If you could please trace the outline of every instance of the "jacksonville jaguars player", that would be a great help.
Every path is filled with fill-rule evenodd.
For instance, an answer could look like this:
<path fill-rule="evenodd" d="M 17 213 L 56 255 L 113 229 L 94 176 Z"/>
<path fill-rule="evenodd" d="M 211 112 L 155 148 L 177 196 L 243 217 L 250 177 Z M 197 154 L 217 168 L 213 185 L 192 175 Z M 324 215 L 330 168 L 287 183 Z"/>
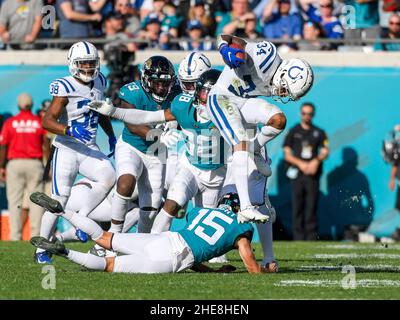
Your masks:
<path fill-rule="evenodd" d="M 190 95 L 194 94 L 196 84 L 201 74 L 211 68 L 211 63 L 207 57 L 202 53 L 193 51 L 187 54 L 184 59 L 180 63 L 178 69 L 178 79 L 182 92 Z M 166 165 L 166 173 L 164 191 L 163 197 L 166 198 L 169 189 L 176 175 L 177 166 L 179 161 L 179 147 L 182 145 L 179 143 L 168 150 L 168 155 Z M 177 130 L 177 122 L 175 121 L 165 125 L 166 129 L 172 128 Z"/>
<path fill-rule="evenodd" d="M 299 59 L 282 60 L 278 54 L 275 46 L 267 41 L 252 43 L 231 35 L 219 35 L 218 40 L 218 47 L 226 65 L 219 79 L 209 94 L 207 104 L 207 110 L 210 117 L 228 143 L 233 146 L 232 171 L 237 189 L 241 202 L 241 210 L 238 215 L 238 219 L 242 222 L 252 221 L 263 222 L 267 221 L 267 216 L 259 212 L 251 203 L 249 195 L 249 170 L 244 169 L 257 165 L 249 154 L 258 152 L 266 143 L 274 138 L 284 130 L 286 123 L 286 118 L 280 109 L 264 100 L 256 97 L 261 96 L 271 96 L 283 102 L 294 101 L 305 95 L 311 88 L 313 81 L 313 71 L 306 61 Z M 256 138 L 251 141 L 244 126 L 244 123 L 259 124 L 263 126 Z"/>
<path fill-rule="evenodd" d="M 154 126 L 144 125 L 132 125 L 124 121 L 125 127 L 122 134 L 117 143 L 115 156 L 117 176 L 117 186 L 115 195 L 112 202 L 112 220 L 110 232 L 121 232 L 127 210 L 127 206 L 137 183 L 139 196 L 140 216 L 138 227 L 138 232 L 150 232 L 156 214 L 160 206 L 165 176 L 165 159 L 162 159 L 163 149 L 159 147 L 161 143 L 168 147 L 176 143 L 180 136 L 175 130 L 155 130 Z M 163 56 L 152 56 L 145 61 L 142 67 L 140 80 L 127 84 L 120 89 L 119 95 L 120 103 L 118 107 L 128 109 L 136 109 L 157 112 L 169 108 L 173 98 L 181 92 L 176 82 L 175 72 L 171 62 Z"/>
<path fill-rule="evenodd" d="M 114 152 L 116 140 L 111 123 L 108 118 L 89 109 L 86 105 L 93 100 L 102 100 L 104 91 L 107 84 L 106 79 L 100 71 L 100 61 L 96 47 L 88 42 L 79 42 L 72 45 L 68 53 L 68 59 L 70 75 L 53 81 L 50 85 L 50 93 L 53 97 L 51 104 L 43 119 L 42 125 L 47 130 L 57 135 L 53 142 L 55 150 L 52 162 L 52 197 L 60 202 L 62 206 L 65 206 L 70 195 L 72 186 L 78 173 L 86 177 L 90 180 L 95 195 L 89 200 L 83 202 L 79 212 L 83 215 L 87 215 L 105 198 L 115 183 L 115 174 L 113 166 L 107 156 L 102 153 L 96 143 L 97 128 L 99 123 L 109 137 L 110 151 Z M 48 240 L 53 235 L 56 224 L 56 217 L 47 211 L 43 216 L 40 235 Z M 39 263 L 49 263 L 52 259 L 40 248 L 35 255 L 35 260 Z"/>
<path fill-rule="evenodd" d="M 30 242 L 35 246 L 66 258 L 89 269 L 118 273 L 168 273 L 181 272 L 190 268 L 200 272 L 209 272 L 214 270 L 201 263 L 226 253 L 233 249 L 238 249 L 241 257 L 248 272 L 253 273 L 269 272 L 269 270 L 258 264 L 255 258 L 251 245 L 251 241 L 254 230 L 252 224 L 238 224 L 236 214 L 240 207 L 239 199 L 237 194 L 227 194 L 222 197 L 217 208 L 193 208 L 186 216 L 187 222 L 182 230 L 175 232 L 165 232 L 158 234 L 128 233 L 117 233 L 105 232 L 94 222 L 88 218 L 71 211 L 63 211 L 61 204 L 42 193 L 33 193 L 31 198 L 35 203 L 42 206 L 57 215 L 61 215 L 74 225 L 87 233 L 99 245 L 107 249 L 111 249 L 124 255 L 113 257 L 101 257 L 88 253 L 83 253 L 68 249 L 60 242 L 53 243 L 42 237 L 33 237 Z M 217 271 L 228 271 L 226 267 Z"/>
<path fill-rule="evenodd" d="M 179 210 L 193 197 L 193 206 L 212 208 L 216 207 L 226 172 L 224 157 L 224 141 L 218 130 L 208 116 L 205 107 L 210 89 L 216 82 L 221 72 L 215 69 L 210 69 L 201 74 L 196 84 L 194 95 L 183 93 L 175 97 L 171 105 L 171 112 L 175 117 L 185 137 L 186 147 L 185 153 L 181 156 L 176 175 L 170 187 L 163 207 L 154 222 L 152 233 L 158 233 L 169 230 L 173 219 Z"/>

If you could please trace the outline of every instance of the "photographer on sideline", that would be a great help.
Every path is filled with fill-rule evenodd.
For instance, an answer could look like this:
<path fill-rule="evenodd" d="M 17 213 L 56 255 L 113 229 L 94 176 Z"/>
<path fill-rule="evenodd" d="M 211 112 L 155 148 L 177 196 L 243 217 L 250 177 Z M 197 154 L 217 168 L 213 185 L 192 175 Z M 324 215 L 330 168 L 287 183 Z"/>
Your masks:
<path fill-rule="evenodd" d="M 400 211 L 400 187 L 399 183 L 400 179 L 400 159 L 398 159 L 392 163 L 391 173 L 389 185 L 389 188 L 392 192 L 395 188 L 396 184 L 396 177 L 397 179 L 397 192 L 395 204 L 395 208 Z M 396 125 L 394 129 L 395 132 L 400 133 L 400 125 Z"/>

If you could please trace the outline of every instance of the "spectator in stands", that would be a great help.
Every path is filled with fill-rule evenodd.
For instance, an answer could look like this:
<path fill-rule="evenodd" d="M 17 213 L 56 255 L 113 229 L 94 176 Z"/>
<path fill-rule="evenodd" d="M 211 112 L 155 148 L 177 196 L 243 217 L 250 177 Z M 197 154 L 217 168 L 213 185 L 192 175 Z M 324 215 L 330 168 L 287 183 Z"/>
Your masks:
<path fill-rule="evenodd" d="M 345 0 L 345 4 L 353 7 L 355 9 L 350 12 L 355 14 L 355 21 L 347 21 L 352 19 L 346 18 L 346 22 L 350 23 L 349 27 L 344 26 L 345 30 L 345 38 L 350 39 L 376 39 L 379 35 L 380 28 L 379 23 L 379 13 L 378 0 Z M 356 22 L 354 25 L 350 24 Z"/>
<path fill-rule="evenodd" d="M 400 38 L 400 18 L 399 14 L 395 13 L 394 13 L 390 16 L 389 21 L 389 25 L 388 29 L 383 29 L 381 32 L 381 39 L 390 39 L 399 40 Z M 375 44 L 375 50 L 390 51 L 400 51 L 400 43 L 383 43 L 379 42 Z"/>
<path fill-rule="evenodd" d="M 16 45 L 10 46 L 15 49 L 27 49 L 32 48 L 32 44 L 37 38 L 40 32 L 42 24 L 42 15 L 41 11 L 43 4 L 42 0 L 31 0 L 27 1 L 21 0 L 7 0 L 2 3 L 0 14 L 0 37 L 4 43 L 8 43 L 11 41 L 16 41 L 25 42 L 26 44 L 20 46 Z"/>
<path fill-rule="evenodd" d="M 215 27 L 215 22 L 211 14 L 206 9 L 204 0 L 194 0 L 193 4 L 190 8 L 188 12 L 188 21 L 195 20 L 196 20 L 200 21 L 203 27 L 203 35 L 206 36 L 212 36 L 214 35 Z"/>
<path fill-rule="evenodd" d="M 317 127 L 312 123 L 312 119 L 315 114 L 315 106 L 311 103 L 304 103 L 301 107 L 301 122 L 289 130 L 284 142 L 284 153 L 285 159 L 289 166 L 287 175 L 292 181 L 293 230 L 293 240 L 316 240 L 318 231 L 317 224 L 317 208 L 319 192 L 319 180 L 322 173 L 322 163 L 328 156 L 329 152 L 327 136 L 323 130 Z"/>
<path fill-rule="evenodd" d="M 303 24 L 303 37 L 304 41 L 300 41 L 297 45 L 298 50 L 311 51 L 328 50 L 330 47 L 330 45 L 321 43 L 320 38 L 324 38 L 324 32 L 320 24 L 312 21 L 309 21 Z"/>
<path fill-rule="evenodd" d="M 100 22 L 102 19 L 102 15 L 95 10 L 101 10 L 100 6 L 95 6 L 96 2 L 92 1 L 89 2 L 80 0 L 58 0 L 56 3 L 57 14 L 60 20 L 59 29 L 61 38 L 89 38 L 92 34 L 92 22 Z M 90 10 L 91 10 L 97 13 L 90 13 Z"/>
<path fill-rule="evenodd" d="M 116 0 L 115 3 L 114 7 L 114 11 L 119 13 L 123 15 L 125 17 L 126 23 L 125 27 L 125 31 L 131 34 L 131 35 L 135 35 L 140 29 L 141 27 L 139 18 L 138 18 L 136 10 L 134 9 L 129 1 L 130 0 Z"/>
<path fill-rule="evenodd" d="M 202 40 L 203 36 L 203 32 L 204 28 L 200 21 L 196 20 L 192 20 L 188 22 L 187 33 L 189 37 L 189 41 L 180 41 L 180 49 L 188 51 L 203 51 L 216 50 L 216 49 L 212 42 L 207 40 Z"/>
<path fill-rule="evenodd" d="M 257 20 L 255 15 L 251 15 L 253 16 L 248 16 L 245 20 L 244 30 L 239 30 L 239 32 L 236 32 L 235 35 L 242 38 L 246 38 L 250 40 L 254 40 L 262 37 L 262 34 L 257 31 Z"/>
<path fill-rule="evenodd" d="M 126 40 L 132 37 L 131 33 L 125 32 L 126 20 L 126 16 L 125 16 L 118 12 L 111 12 L 106 18 L 104 25 L 104 30 L 106 38 L 110 40 Z M 125 43 L 126 51 L 133 52 L 137 50 L 136 44 L 132 42 L 133 43 Z"/>
<path fill-rule="evenodd" d="M 217 26 L 216 35 L 218 35 L 222 33 L 227 34 L 233 34 L 238 33 L 243 31 L 245 27 L 245 21 L 254 17 L 254 13 L 251 12 L 248 4 L 248 0 L 232 0 L 232 11 L 228 13 L 223 14 L 220 21 Z"/>
<path fill-rule="evenodd" d="M 161 30 L 168 33 L 174 37 L 178 37 L 178 30 L 181 19 L 174 14 L 168 14 L 164 11 L 172 10 L 171 5 L 168 5 L 166 9 L 167 0 L 153 0 L 152 5 L 148 5 L 144 3 L 141 9 L 140 15 L 141 17 L 141 21 L 143 21 L 142 30 L 144 26 L 144 22 L 150 14 L 156 14 L 161 22 Z"/>
<path fill-rule="evenodd" d="M 324 33 L 327 38 L 334 39 L 339 39 L 344 37 L 344 31 L 340 21 L 337 17 L 333 15 L 334 4 L 332 0 L 319 0 L 319 9 L 313 4 L 308 1 L 310 0 L 300 0 L 301 8 L 307 16 L 308 20 L 319 24 L 323 27 Z"/>
<path fill-rule="evenodd" d="M 302 25 L 300 16 L 296 13 L 290 14 L 291 4 L 290 0 L 271 0 L 265 8 L 263 15 L 263 19 L 264 25 L 263 32 L 264 36 L 270 39 L 290 39 L 297 40 L 301 39 L 302 33 Z M 291 48 L 296 46 L 288 44 Z"/>
<path fill-rule="evenodd" d="M 157 14 L 153 13 L 152 13 L 144 19 L 143 24 L 144 29 L 139 31 L 137 34 L 137 38 L 143 40 L 147 40 L 147 43 L 142 43 L 138 44 L 139 49 L 152 48 L 158 48 L 159 46 L 159 42 L 158 42 L 161 31 L 161 22 L 159 19 Z"/>
<path fill-rule="evenodd" d="M 24 93 L 18 96 L 18 106 L 20 110 L 19 114 L 7 120 L 2 128 L 0 140 L 0 179 L 6 182 L 8 204 L 10 213 L 10 239 L 15 241 L 22 240 L 21 207 L 25 189 L 28 194 L 37 191 L 43 192 L 43 166 L 42 159 L 45 152 L 48 158 L 49 145 L 49 141 L 46 137 L 46 132 L 42 128 L 40 118 L 31 112 L 33 103 L 30 94 Z M 30 202 L 30 211 L 31 236 L 39 235 L 40 228 L 43 209 Z"/>

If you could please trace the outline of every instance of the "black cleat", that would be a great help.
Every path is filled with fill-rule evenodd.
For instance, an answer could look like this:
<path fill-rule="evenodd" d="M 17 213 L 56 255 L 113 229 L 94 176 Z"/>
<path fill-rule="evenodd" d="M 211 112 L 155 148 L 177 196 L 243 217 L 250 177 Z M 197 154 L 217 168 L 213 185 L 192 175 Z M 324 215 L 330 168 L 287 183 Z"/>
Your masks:
<path fill-rule="evenodd" d="M 30 195 L 30 200 L 34 203 L 44 208 L 50 212 L 55 214 L 59 214 L 63 213 L 64 210 L 60 202 L 52 198 L 41 192 L 35 192 Z"/>
<path fill-rule="evenodd" d="M 64 244 L 57 240 L 56 242 L 52 242 L 48 240 L 43 237 L 37 236 L 31 238 L 30 243 L 36 247 L 45 250 L 50 253 L 53 254 L 61 256 L 67 256 L 68 252 Z"/>

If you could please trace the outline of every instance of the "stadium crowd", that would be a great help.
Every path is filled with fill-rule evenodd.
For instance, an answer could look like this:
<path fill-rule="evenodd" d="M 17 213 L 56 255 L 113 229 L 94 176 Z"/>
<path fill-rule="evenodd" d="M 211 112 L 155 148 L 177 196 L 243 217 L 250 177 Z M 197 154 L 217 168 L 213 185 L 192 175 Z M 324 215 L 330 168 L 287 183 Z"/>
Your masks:
<path fill-rule="evenodd" d="M 25 49 L 35 48 L 34 41 L 39 38 L 81 39 L 96 38 L 131 40 L 127 47 L 130 52 L 145 49 L 180 50 L 215 50 L 215 37 L 222 33 L 230 34 L 250 39 L 265 38 L 271 41 L 278 40 L 282 48 L 289 50 L 334 50 L 338 48 L 338 42 L 321 42 L 320 39 L 351 39 L 357 41 L 368 39 L 400 39 L 400 2 L 396 0 L 221 0 L 120 0 L 0 0 L 0 36 L 2 43 L 2 48 Z M 400 44 L 395 42 L 387 44 L 378 42 L 374 46 L 375 50 L 400 50 Z M 56 12 L 56 19 L 41 19 L 52 12 Z M 48 10 L 44 5 L 54 5 L 55 11 Z M 44 30 L 46 23 L 49 28 Z"/>

